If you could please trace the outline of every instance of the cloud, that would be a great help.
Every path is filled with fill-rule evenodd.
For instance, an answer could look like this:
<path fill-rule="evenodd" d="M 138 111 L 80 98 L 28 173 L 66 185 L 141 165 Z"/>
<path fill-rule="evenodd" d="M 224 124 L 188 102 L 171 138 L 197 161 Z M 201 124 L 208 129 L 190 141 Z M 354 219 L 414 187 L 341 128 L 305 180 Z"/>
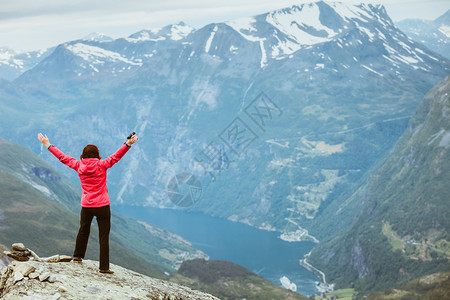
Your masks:
<path fill-rule="evenodd" d="M 153 28 L 183 21 L 197 28 L 213 22 L 221 22 L 236 18 L 254 15 L 304 2 L 312 2 L 303 0 L 283 0 L 279 1 L 267 0 L 218 0 L 214 1 L 198 0 L 185 1 L 175 0 L 156 1 L 140 0 L 115 1 L 109 0 L 68 0 L 64 1 L 48 0 L 22 0 L 4 1 L 0 7 L 0 46 L 7 45 L 15 49 L 31 50 L 53 46 L 67 41 L 81 38 L 92 32 L 100 32 L 115 38 L 127 36 L 145 28 Z M 423 16 L 427 13 L 434 13 L 436 17 L 450 8 L 450 1 L 444 0 L 427 1 L 423 0 L 408 1 L 403 0 L 365 1 L 371 3 L 385 3 L 388 12 L 394 20 L 399 20 L 406 12 L 411 16 Z M 364 0 L 345 0 L 341 2 L 357 3 L 364 2 Z"/>

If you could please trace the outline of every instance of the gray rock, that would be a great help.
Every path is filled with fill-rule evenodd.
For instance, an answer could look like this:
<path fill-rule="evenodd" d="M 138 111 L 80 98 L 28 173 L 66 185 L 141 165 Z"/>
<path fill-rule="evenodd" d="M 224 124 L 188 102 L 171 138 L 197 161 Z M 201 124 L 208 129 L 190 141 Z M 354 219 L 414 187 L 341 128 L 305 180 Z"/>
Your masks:
<path fill-rule="evenodd" d="M 9 252 L 5 253 L 7 256 L 12 258 L 18 261 L 28 261 L 31 254 L 28 250 L 22 251 L 16 250 L 12 252 L 13 253 Z"/>
<path fill-rule="evenodd" d="M 59 286 L 57 290 L 58 292 L 62 292 L 63 293 L 68 291 L 69 290 L 65 287 L 61 285 L 62 286 Z"/>
<path fill-rule="evenodd" d="M 55 293 L 51 299 L 54 300 L 58 300 L 61 296 L 61 294 L 60 293 L 56 293 L 56 295 Z"/>
<path fill-rule="evenodd" d="M 53 283 L 56 281 L 56 275 L 52 274 L 51 274 L 48 279 L 48 282 Z"/>
<path fill-rule="evenodd" d="M 15 269 L 16 272 L 20 272 L 24 277 L 28 276 L 29 274 L 36 270 L 36 268 L 30 264 L 25 262 L 21 262 L 16 265 L 14 269 Z"/>
<path fill-rule="evenodd" d="M 39 273 L 35 272 L 30 273 L 28 276 L 30 279 L 35 279 L 39 277 Z"/>
<path fill-rule="evenodd" d="M 67 255 L 59 255 L 59 262 L 70 262 L 72 259 L 72 257 Z"/>
<path fill-rule="evenodd" d="M 12 249 L 18 251 L 25 251 L 26 249 L 26 248 L 23 243 L 16 243 L 12 244 Z"/>
<path fill-rule="evenodd" d="M 39 275 L 39 279 L 41 282 L 46 280 L 50 277 L 50 273 L 49 272 L 45 272 Z"/>
<path fill-rule="evenodd" d="M 97 294 L 101 292 L 102 291 L 98 288 L 94 286 L 89 286 L 86 288 L 86 292 L 88 292 L 90 294 Z"/>
<path fill-rule="evenodd" d="M 19 272 L 14 272 L 13 279 L 14 283 L 15 283 L 22 280 L 25 277 Z"/>

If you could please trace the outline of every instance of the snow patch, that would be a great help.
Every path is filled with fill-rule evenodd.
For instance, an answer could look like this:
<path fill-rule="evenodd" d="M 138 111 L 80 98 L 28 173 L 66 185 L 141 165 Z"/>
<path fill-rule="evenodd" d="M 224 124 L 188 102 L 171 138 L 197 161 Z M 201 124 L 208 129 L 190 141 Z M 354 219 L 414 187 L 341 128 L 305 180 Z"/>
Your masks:
<path fill-rule="evenodd" d="M 256 21 L 254 18 L 241 18 L 224 23 L 236 31 L 242 36 L 246 39 L 252 42 L 258 42 L 260 46 L 261 52 L 261 59 L 260 63 L 261 69 L 267 65 L 267 55 L 264 46 L 264 42 L 267 38 L 262 38 L 249 34 L 252 32 L 258 32 L 254 25 Z"/>
<path fill-rule="evenodd" d="M 310 4 L 304 4 L 300 6 L 294 6 L 289 11 L 283 10 L 279 10 L 268 14 L 266 18 L 267 22 L 272 25 L 289 38 L 297 43 L 297 48 L 300 48 L 300 45 L 312 45 L 329 41 L 337 34 L 335 31 L 320 23 L 320 9 L 316 4 L 312 3 Z M 318 32 L 325 32 L 327 37 L 318 36 L 307 33 L 303 28 L 308 28 L 313 29 Z"/>
<path fill-rule="evenodd" d="M 261 59 L 260 64 L 261 68 L 265 67 L 267 64 L 267 55 L 264 46 L 264 42 L 265 38 L 260 40 L 259 41 L 260 47 L 262 55 L 261 54 Z"/>
<path fill-rule="evenodd" d="M 396 50 L 391 47 L 386 43 L 383 43 L 383 45 L 387 51 L 391 54 L 395 54 L 396 52 Z"/>
<path fill-rule="evenodd" d="M 154 30 L 146 30 L 140 32 L 138 37 L 128 38 L 126 38 L 127 41 L 135 43 L 142 41 L 155 41 L 153 42 L 159 41 L 166 40 L 166 37 L 162 36 L 157 36 L 159 37 L 153 38 L 151 37 L 151 33 L 154 33 Z"/>
<path fill-rule="evenodd" d="M 16 176 L 21 180 L 26 183 L 30 185 L 37 190 L 46 196 L 50 198 L 59 202 L 61 202 L 60 201 L 57 195 L 53 193 L 50 189 L 45 186 L 39 184 L 35 182 L 30 178 L 21 174 L 17 173 Z"/>
<path fill-rule="evenodd" d="M 242 32 L 248 32 L 248 33 L 257 31 L 254 25 L 256 21 L 254 18 L 239 18 L 241 19 L 237 19 L 224 23 L 227 25 L 231 27 L 236 31 L 240 33 L 245 39 L 247 35 Z"/>
<path fill-rule="evenodd" d="M 20 53 L 16 53 L 14 50 L 4 47 L 0 49 L 0 64 L 7 65 L 16 69 L 23 69 L 24 65 L 24 61 L 22 60 L 17 59 L 14 57 Z M 30 54 L 28 52 L 27 54 L 28 58 L 30 58 Z M 37 56 L 38 57 L 41 55 Z"/>
<path fill-rule="evenodd" d="M 447 38 L 450 38 L 450 26 L 446 25 L 442 25 L 439 27 L 439 31 L 443 33 Z"/>
<path fill-rule="evenodd" d="M 81 43 L 77 43 L 73 45 L 68 45 L 65 47 L 76 55 L 89 62 L 91 67 L 97 72 L 99 71 L 92 65 L 100 65 L 105 63 L 105 61 L 110 61 L 115 62 L 120 61 L 132 65 L 142 66 L 142 62 L 134 62 L 122 56 L 118 53 L 104 49 L 99 47 L 88 45 Z"/>
<path fill-rule="evenodd" d="M 217 25 L 216 25 L 211 33 L 211 34 L 205 45 L 205 52 L 207 53 L 209 52 L 212 41 L 218 29 Z"/>
<path fill-rule="evenodd" d="M 324 64 L 316 64 L 315 70 L 316 69 L 324 69 L 325 65 L 324 67 Z"/>
<path fill-rule="evenodd" d="M 336 12 L 338 14 L 345 20 L 350 21 L 350 20 L 355 19 L 360 20 L 364 22 L 369 22 L 365 19 L 361 17 L 364 17 L 368 18 L 370 19 L 374 17 L 368 13 L 365 9 L 365 5 L 361 4 L 362 5 L 347 5 L 343 3 L 339 2 L 335 2 L 333 3 L 328 3 Z"/>
<path fill-rule="evenodd" d="M 90 41 L 105 42 L 109 41 L 113 41 L 113 38 L 112 38 L 101 33 L 94 32 L 88 35 L 81 39 L 83 40 Z"/>
<path fill-rule="evenodd" d="M 402 61 L 408 64 L 417 64 L 419 61 L 416 59 L 408 56 L 398 55 L 397 58 L 398 58 Z"/>
<path fill-rule="evenodd" d="M 364 27 L 359 27 L 359 30 L 366 34 L 369 38 L 370 41 L 373 41 L 375 36 L 375 34 L 374 34 L 368 29 Z"/>
<path fill-rule="evenodd" d="M 176 24 L 171 27 L 171 32 L 169 35 L 172 40 L 179 40 L 183 39 L 195 30 L 190 26 L 186 25 L 183 23 L 178 23 L 180 24 Z"/>
<path fill-rule="evenodd" d="M 371 72 L 372 72 L 382 77 L 384 76 L 384 75 L 372 69 L 365 65 L 361 64 L 362 68 L 363 67 Z"/>

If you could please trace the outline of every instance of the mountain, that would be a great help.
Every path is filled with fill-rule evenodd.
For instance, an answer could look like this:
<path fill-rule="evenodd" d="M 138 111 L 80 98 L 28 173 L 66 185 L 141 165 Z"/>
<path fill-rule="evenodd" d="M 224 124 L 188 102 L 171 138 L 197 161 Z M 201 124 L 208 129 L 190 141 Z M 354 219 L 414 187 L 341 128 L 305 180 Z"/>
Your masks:
<path fill-rule="evenodd" d="M 394 25 L 382 5 L 354 5 L 322 1 L 293 6 L 252 17 L 211 24 L 195 30 L 183 23 L 171 25 L 157 30 L 145 30 L 127 37 L 104 42 L 79 40 L 59 45 L 51 55 L 10 83 L 0 82 L 0 135 L 28 147 L 56 168 L 77 181 L 76 174 L 60 165 L 35 139 L 36 131 L 46 132 L 52 143 L 76 158 L 87 143 L 98 144 L 102 155 L 114 153 L 118 142 L 135 130 L 140 139 L 132 151 L 109 175 L 110 193 L 113 203 L 179 208 L 170 198 L 169 182 L 182 173 L 193 174 L 202 185 L 183 189 L 201 196 L 189 209 L 249 224 L 256 227 L 283 232 L 291 239 L 301 239 L 308 236 L 307 231 L 316 231 L 322 240 L 320 218 L 331 213 L 335 202 L 340 206 L 342 195 L 351 194 L 373 164 L 385 155 L 405 129 L 408 121 L 426 92 L 450 72 L 450 64 L 448 60 L 409 38 Z M 349 210 L 341 226 L 349 226 L 358 209 Z"/>
<path fill-rule="evenodd" d="M 52 256 L 56 250 L 63 254 L 72 255 L 76 236 L 79 226 L 80 195 L 79 188 L 73 185 L 70 180 L 59 174 L 29 150 L 4 140 L 0 138 L 0 243 L 8 245 L 20 240 L 27 245 L 33 245 L 34 250 L 44 256 Z M 154 277 L 162 278 L 168 276 L 163 273 L 176 271 L 183 260 L 193 258 L 207 258 L 205 254 L 194 248 L 189 242 L 167 230 L 117 214 L 112 207 L 112 226 L 110 240 L 111 261 L 115 263 Z M 87 253 L 87 258 L 98 258 L 98 229 L 93 226 Z"/>
<path fill-rule="evenodd" d="M 40 61 L 44 59 L 48 56 L 53 52 L 54 48 L 43 49 L 36 51 L 21 52 L 19 53 L 9 48 L 5 47 L 0 47 L 0 79 L 11 81 L 17 78 L 23 73 L 37 65 Z"/>
<path fill-rule="evenodd" d="M 328 222 L 333 224 L 341 217 L 340 213 L 353 202 L 360 202 L 361 210 L 348 230 L 338 231 L 334 237 L 318 245 L 312 252 L 309 262 L 326 273 L 328 280 L 344 287 L 352 286 L 362 293 L 369 291 L 379 291 L 399 285 L 428 274 L 450 270 L 450 261 L 449 235 L 450 221 L 448 217 L 450 189 L 448 183 L 450 179 L 450 75 L 428 93 L 410 121 L 407 129 L 387 156 L 377 167 L 370 179 L 331 216 Z"/>
<path fill-rule="evenodd" d="M 414 40 L 424 44 L 424 45 L 450 60 L 450 9 L 445 14 L 432 21 L 420 19 L 408 19 L 401 21 L 396 24 L 401 30 Z"/>
<path fill-rule="evenodd" d="M 26 262 L 15 262 L 8 267 L 2 268 L 2 273 L 0 285 L 0 298 L 5 299 L 20 299 L 24 298 L 41 299 L 86 299 L 90 298 L 103 299 L 184 299 L 191 300 L 196 299 L 215 300 L 219 299 L 212 295 L 174 283 L 149 277 L 116 265 L 111 265 L 114 275 L 102 275 L 97 272 L 98 261 L 84 260 L 82 264 L 66 262 L 52 263 L 32 261 Z M 17 273 L 24 273 L 20 280 L 15 280 Z M 44 274 L 50 275 L 50 279 L 45 279 Z M 37 278 L 33 279 L 35 275 L 41 275 Z"/>
<path fill-rule="evenodd" d="M 207 261 L 200 259 L 184 261 L 180 268 L 176 273 L 172 274 L 169 280 L 176 283 L 191 287 L 193 289 L 205 291 L 222 299 L 306 299 L 308 298 L 296 293 L 278 286 L 274 285 L 265 279 L 239 265 L 227 261 L 213 260 Z"/>

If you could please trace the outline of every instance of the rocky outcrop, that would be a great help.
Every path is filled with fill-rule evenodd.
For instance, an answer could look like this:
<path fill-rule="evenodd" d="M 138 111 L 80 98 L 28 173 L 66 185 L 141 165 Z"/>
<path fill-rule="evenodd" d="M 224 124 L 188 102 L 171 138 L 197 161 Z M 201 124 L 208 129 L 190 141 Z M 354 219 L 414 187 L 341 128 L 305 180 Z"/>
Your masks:
<path fill-rule="evenodd" d="M 0 292 L 0 298 L 5 299 L 85 299 L 89 298 L 102 299 L 219 299 L 211 295 L 174 283 L 152 278 L 121 267 L 111 264 L 112 275 L 105 275 L 98 272 L 98 261 L 85 260 L 81 263 L 71 262 L 50 262 L 36 259 L 32 257 L 29 261 L 14 261 L 9 265 L 1 269 Z"/>
<path fill-rule="evenodd" d="M 45 182 L 49 182 L 60 181 L 61 179 L 62 178 L 49 169 L 45 167 L 39 166 L 35 166 L 30 169 L 30 172 L 34 174 L 38 177 Z"/>
<path fill-rule="evenodd" d="M 359 280 L 360 279 L 367 277 L 366 276 L 370 274 L 370 270 L 366 262 L 363 251 L 358 239 L 357 238 L 352 248 L 351 254 L 351 266 L 357 271 Z"/>

